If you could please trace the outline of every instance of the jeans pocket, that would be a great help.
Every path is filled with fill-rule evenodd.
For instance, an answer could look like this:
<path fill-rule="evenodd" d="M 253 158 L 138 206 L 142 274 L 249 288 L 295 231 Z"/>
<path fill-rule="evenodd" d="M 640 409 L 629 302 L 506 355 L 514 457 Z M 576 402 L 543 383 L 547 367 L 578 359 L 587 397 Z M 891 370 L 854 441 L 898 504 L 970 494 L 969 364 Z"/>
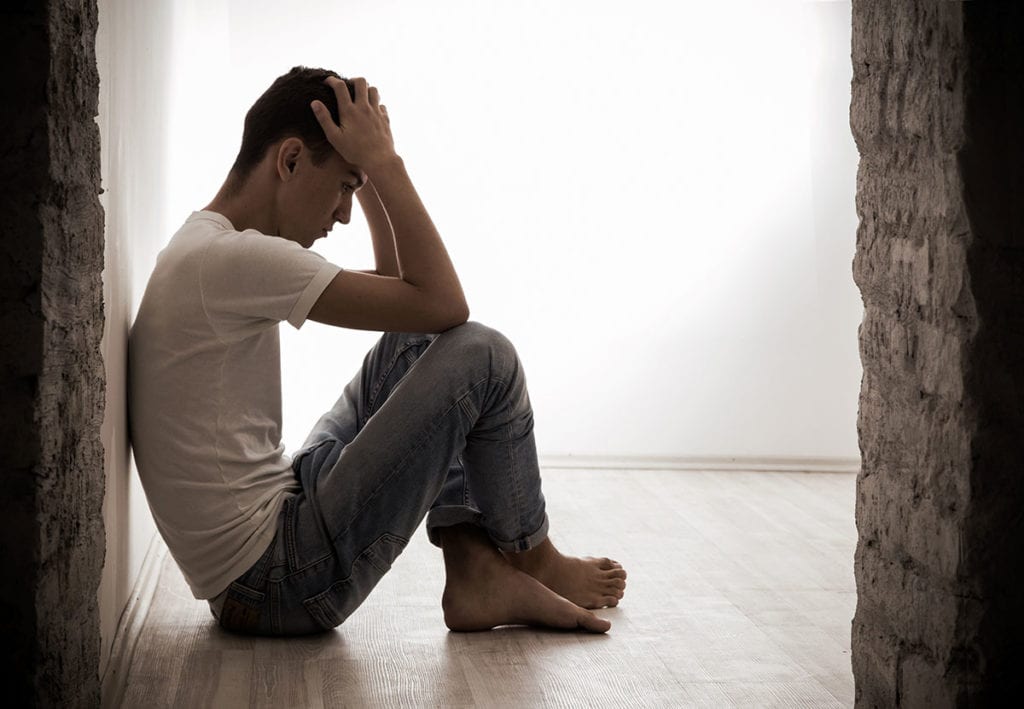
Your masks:
<path fill-rule="evenodd" d="M 237 582 L 233 582 L 229 587 L 220 616 L 220 627 L 233 632 L 249 634 L 260 634 L 260 621 L 266 594 L 247 587 Z"/>
<path fill-rule="evenodd" d="M 327 630 L 337 627 L 362 603 L 407 545 L 408 540 L 398 536 L 386 533 L 379 537 L 361 552 L 355 560 L 347 577 L 334 583 L 326 590 L 303 601 L 304 606 L 320 626 Z"/>

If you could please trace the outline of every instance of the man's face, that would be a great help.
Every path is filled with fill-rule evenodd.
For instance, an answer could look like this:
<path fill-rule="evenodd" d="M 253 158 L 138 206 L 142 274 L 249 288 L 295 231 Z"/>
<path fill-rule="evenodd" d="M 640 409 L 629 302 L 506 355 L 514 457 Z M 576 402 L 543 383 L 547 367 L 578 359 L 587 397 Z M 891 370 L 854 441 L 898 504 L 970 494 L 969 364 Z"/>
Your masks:
<path fill-rule="evenodd" d="M 336 153 L 332 153 L 326 161 L 319 165 L 314 164 L 310 151 L 304 150 L 296 157 L 290 179 L 284 182 L 279 197 L 279 235 L 297 242 L 307 249 L 318 239 L 325 237 L 336 222 L 347 224 L 350 220 L 353 196 L 365 181 L 365 175 L 358 167 L 346 161 Z"/>

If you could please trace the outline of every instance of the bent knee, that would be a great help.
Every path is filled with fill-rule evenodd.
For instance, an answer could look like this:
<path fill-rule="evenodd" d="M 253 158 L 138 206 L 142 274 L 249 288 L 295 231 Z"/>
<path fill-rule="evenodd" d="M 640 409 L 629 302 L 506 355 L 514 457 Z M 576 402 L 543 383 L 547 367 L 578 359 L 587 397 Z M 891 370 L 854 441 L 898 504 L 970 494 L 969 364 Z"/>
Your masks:
<path fill-rule="evenodd" d="M 473 360 L 482 360 L 507 366 L 515 366 L 518 358 L 514 345 L 506 336 L 497 330 L 481 323 L 474 321 L 469 321 L 444 332 L 439 336 L 449 340 L 459 351 L 461 355 Z"/>
<path fill-rule="evenodd" d="M 476 321 L 468 321 L 442 333 L 442 335 L 454 338 L 470 346 L 514 350 L 514 347 L 509 339 L 499 331 L 491 327 Z"/>

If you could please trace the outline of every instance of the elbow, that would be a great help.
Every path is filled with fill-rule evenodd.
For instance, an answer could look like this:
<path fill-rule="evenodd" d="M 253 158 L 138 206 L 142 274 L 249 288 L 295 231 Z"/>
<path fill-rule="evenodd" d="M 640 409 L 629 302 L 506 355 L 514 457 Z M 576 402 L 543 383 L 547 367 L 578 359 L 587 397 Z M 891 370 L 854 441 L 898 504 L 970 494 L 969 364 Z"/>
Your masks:
<path fill-rule="evenodd" d="M 469 319 L 470 313 L 468 305 L 464 302 L 463 302 L 460 307 L 455 310 L 451 315 L 450 320 L 449 318 L 450 323 L 446 329 L 450 329 L 466 323 Z"/>
<path fill-rule="evenodd" d="M 445 313 L 442 317 L 437 332 L 442 332 L 453 328 L 463 324 L 469 320 L 470 312 L 468 305 L 463 301 L 460 305 Z"/>

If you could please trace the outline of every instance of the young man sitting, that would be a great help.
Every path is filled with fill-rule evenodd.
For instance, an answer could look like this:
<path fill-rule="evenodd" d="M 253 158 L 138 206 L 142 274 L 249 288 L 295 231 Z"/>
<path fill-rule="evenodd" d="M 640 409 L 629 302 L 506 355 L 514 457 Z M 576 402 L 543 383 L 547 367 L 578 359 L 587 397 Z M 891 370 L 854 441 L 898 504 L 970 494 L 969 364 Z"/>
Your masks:
<path fill-rule="evenodd" d="M 447 576 L 441 603 L 447 627 L 461 632 L 517 623 L 604 633 L 611 625 L 589 610 L 617 604 L 624 593 L 626 572 L 612 559 L 564 557 L 550 542 L 534 439 L 532 412 L 523 369 L 513 346 L 501 333 L 473 321 L 452 262 L 394 147 L 386 108 L 364 79 L 343 80 L 333 72 L 297 67 L 274 82 L 247 113 L 240 152 L 221 190 L 205 209 L 193 213 L 160 253 L 130 335 L 130 423 L 136 463 L 157 526 L 196 597 L 209 600 L 213 614 L 225 629 L 252 634 L 296 635 L 333 629 L 358 607 L 395 560 L 425 516 L 429 541 L 442 548 Z M 299 328 L 307 318 L 338 327 L 384 331 L 331 410 L 320 417 L 300 450 L 288 457 L 281 442 L 279 321 Z M 347 224 L 356 195 L 371 231 L 377 270 L 344 270 L 307 249 L 337 223 Z"/>

